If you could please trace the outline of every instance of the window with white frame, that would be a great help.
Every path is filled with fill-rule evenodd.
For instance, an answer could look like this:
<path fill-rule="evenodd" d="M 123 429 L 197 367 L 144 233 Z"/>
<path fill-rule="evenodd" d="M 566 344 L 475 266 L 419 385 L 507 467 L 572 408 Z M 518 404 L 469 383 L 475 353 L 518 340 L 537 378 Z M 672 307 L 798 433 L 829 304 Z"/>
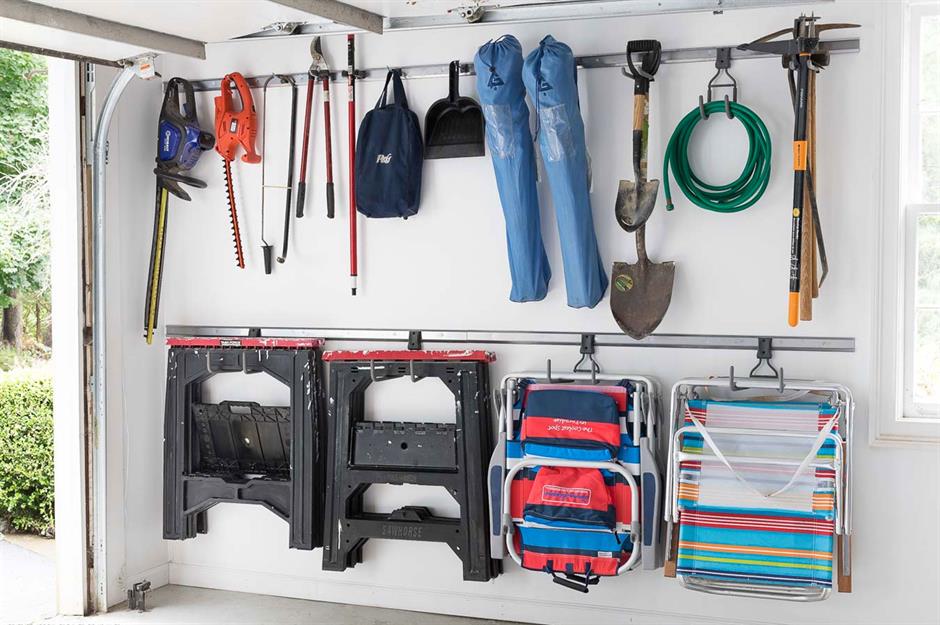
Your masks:
<path fill-rule="evenodd" d="M 874 253 L 873 312 L 876 331 L 872 353 L 872 368 L 870 438 L 873 444 L 895 446 L 940 446 L 940 4 L 935 0 L 899 0 L 883 4 L 883 48 L 880 55 L 880 85 L 885 95 L 880 104 L 881 144 L 881 205 L 876 217 L 876 237 L 872 242 Z"/>
<path fill-rule="evenodd" d="M 908 59 L 906 111 L 906 149 L 902 150 L 901 198 L 904 258 L 903 271 L 903 420 L 940 420 L 940 3 L 932 2 L 911 2 L 907 25 Z"/>

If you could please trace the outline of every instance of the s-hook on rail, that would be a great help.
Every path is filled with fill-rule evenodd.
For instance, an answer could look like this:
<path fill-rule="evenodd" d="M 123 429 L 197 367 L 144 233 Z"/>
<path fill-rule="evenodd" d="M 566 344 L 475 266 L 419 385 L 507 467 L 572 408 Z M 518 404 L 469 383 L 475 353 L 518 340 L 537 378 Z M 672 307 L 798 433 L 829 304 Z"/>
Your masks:
<path fill-rule="evenodd" d="M 688 48 L 662 50 L 661 63 L 666 64 L 697 62 L 714 62 L 720 46 Z M 577 67 L 587 69 L 627 67 L 625 52 L 608 54 L 579 56 L 575 59 Z M 401 71 L 403 79 L 441 77 L 449 75 L 449 63 L 438 64 L 416 65 L 395 67 Z M 860 38 L 846 38 L 820 41 L 821 48 L 833 53 L 843 53 L 858 52 L 860 48 Z M 731 59 L 735 61 L 744 59 L 777 58 L 774 54 L 737 49 L 733 44 L 731 50 Z M 221 78 L 190 81 L 195 91 L 216 91 L 220 89 Z M 375 80 L 384 79 L 389 67 L 361 69 L 365 77 L 356 80 Z M 269 75 L 245 78 L 250 88 L 261 88 Z M 460 76 L 476 75 L 472 63 L 459 63 Z M 309 76 L 307 72 L 289 75 L 299 85 L 306 84 Z M 330 72 L 330 81 L 343 80 L 340 72 Z"/>
<path fill-rule="evenodd" d="M 755 351 L 761 346 L 761 341 L 771 339 L 774 351 L 829 352 L 851 353 L 855 351 L 855 339 L 851 337 L 818 337 L 747 335 L 655 334 L 636 341 L 623 333 L 479 330 L 451 330 L 306 327 L 263 327 L 166 325 L 166 337 L 247 337 L 252 336 L 298 338 L 319 338 L 330 341 L 396 342 L 407 343 L 411 349 L 419 349 L 422 343 L 551 345 L 583 345 L 584 337 L 593 337 L 593 346 L 658 348 L 713 349 Z"/>

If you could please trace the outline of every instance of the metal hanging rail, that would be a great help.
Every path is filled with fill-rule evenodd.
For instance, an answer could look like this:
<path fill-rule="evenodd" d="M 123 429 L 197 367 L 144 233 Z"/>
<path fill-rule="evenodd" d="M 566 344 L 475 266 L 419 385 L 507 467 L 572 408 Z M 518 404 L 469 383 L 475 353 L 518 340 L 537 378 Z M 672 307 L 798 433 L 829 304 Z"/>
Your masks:
<path fill-rule="evenodd" d="M 771 338 L 773 351 L 830 352 L 850 353 L 855 351 L 855 339 L 851 337 L 816 337 L 737 335 L 655 334 L 638 341 L 620 333 L 586 333 L 541 331 L 429 330 L 350 328 L 306 328 L 286 327 L 254 328 L 234 326 L 203 326 L 167 325 L 166 337 L 245 337 L 252 336 L 298 338 L 317 338 L 336 341 L 394 342 L 447 343 L 581 346 L 584 337 L 593 336 L 595 346 L 735 350 L 754 351 L 758 349 L 760 339 Z"/>
<path fill-rule="evenodd" d="M 662 51 L 662 63 L 670 64 L 681 63 L 715 61 L 719 47 L 684 48 Z M 608 54 L 579 56 L 575 59 L 578 67 L 585 69 L 626 67 L 626 53 L 612 53 Z M 449 63 L 438 64 L 416 65 L 398 67 L 404 79 L 444 77 L 448 75 Z M 821 46 L 833 53 L 843 53 L 858 52 L 860 48 L 860 38 L 847 38 L 823 41 Z M 732 60 L 767 58 L 779 58 L 779 55 L 738 49 L 730 45 Z M 191 81 L 194 91 L 216 91 L 220 89 L 220 78 Z M 388 67 L 364 69 L 365 78 L 359 80 L 384 80 Z M 251 88 L 261 88 L 269 75 L 246 78 Z M 472 63 L 460 63 L 460 75 L 466 76 L 476 75 Z M 290 75 L 298 85 L 306 84 L 308 76 L 306 72 Z M 339 72 L 331 72 L 331 81 L 344 80 Z"/>

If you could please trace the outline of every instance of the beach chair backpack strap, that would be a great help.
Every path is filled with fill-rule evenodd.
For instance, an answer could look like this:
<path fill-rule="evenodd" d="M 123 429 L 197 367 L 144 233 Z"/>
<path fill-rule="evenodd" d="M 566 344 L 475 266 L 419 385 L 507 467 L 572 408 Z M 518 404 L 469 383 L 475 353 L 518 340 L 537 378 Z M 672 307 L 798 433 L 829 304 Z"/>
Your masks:
<path fill-rule="evenodd" d="M 727 459 L 715 443 L 705 426 L 689 412 L 688 418 L 692 421 L 693 425 L 713 454 L 723 463 L 733 476 L 755 494 L 765 499 L 769 499 L 784 493 L 794 485 L 801 474 L 814 459 L 837 421 L 838 413 L 832 416 L 816 437 L 810 450 L 800 463 L 788 482 L 782 487 L 771 493 L 767 494 L 762 492 L 755 487 L 737 471 Z"/>
<path fill-rule="evenodd" d="M 553 582 L 568 588 L 585 594 L 589 592 L 589 586 L 598 584 L 600 580 L 599 575 L 592 573 L 590 563 L 586 563 L 584 574 L 582 575 L 569 572 L 564 572 L 563 577 L 553 568 L 553 562 L 549 560 L 543 570 L 551 575 Z"/>

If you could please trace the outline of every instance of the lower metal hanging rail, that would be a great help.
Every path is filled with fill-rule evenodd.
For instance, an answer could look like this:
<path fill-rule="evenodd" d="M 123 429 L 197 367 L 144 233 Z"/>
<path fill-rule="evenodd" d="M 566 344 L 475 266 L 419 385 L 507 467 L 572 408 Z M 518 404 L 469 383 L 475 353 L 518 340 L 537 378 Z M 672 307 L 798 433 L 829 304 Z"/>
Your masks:
<path fill-rule="evenodd" d="M 304 338 L 319 338 L 330 341 L 362 341 L 414 343 L 445 343 L 547 345 L 582 345 L 583 336 L 594 336 L 594 346 L 740 350 L 751 351 L 758 349 L 760 340 L 771 338 L 774 351 L 833 352 L 855 352 L 855 339 L 851 337 L 815 337 L 743 335 L 654 334 L 638 341 L 620 333 L 590 333 L 538 331 L 444 330 L 424 330 L 361 328 L 323 328 L 271 327 L 254 328 L 235 326 L 203 326 L 167 325 L 166 337 L 245 337 L 250 336 Z"/>

